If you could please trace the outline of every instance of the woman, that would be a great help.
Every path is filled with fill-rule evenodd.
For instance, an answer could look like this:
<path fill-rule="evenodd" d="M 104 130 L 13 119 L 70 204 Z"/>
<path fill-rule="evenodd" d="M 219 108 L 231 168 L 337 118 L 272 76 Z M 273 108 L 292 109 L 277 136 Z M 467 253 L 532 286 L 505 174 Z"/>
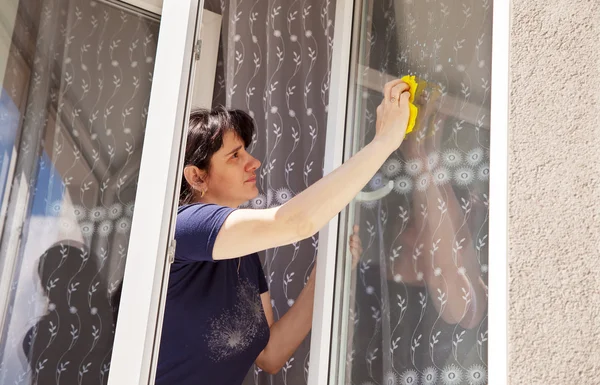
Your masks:
<path fill-rule="evenodd" d="M 277 373 L 308 334 L 311 324 L 315 280 L 313 271 L 304 289 L 290 310 L 275 323 L 267 284 L 256 252 L 300 241 L 313 235 L 348 204 L 403 141 L 409 117 L 408 101 L 409 97 L 408 86 L 399 79 L 386 83 L 383 91 L 384 97 L 377 111 L 376 135 L 373 141 L 340 167 L 281 206 L 262 210 L 244 210 L 235 208 L 258 194 L 255 173 L 261 163 L 245 151 L 252 137 L 253 123 L 250 117 L 239 111 L 216 110 L 192 114 L 186 149 L 181 193 L 175 233 L 176 246 L 175 259 L 171 268 L 156 381 L 156 385 L 189 384 L 240 385 L 254 361 L 265 372 Z"/>

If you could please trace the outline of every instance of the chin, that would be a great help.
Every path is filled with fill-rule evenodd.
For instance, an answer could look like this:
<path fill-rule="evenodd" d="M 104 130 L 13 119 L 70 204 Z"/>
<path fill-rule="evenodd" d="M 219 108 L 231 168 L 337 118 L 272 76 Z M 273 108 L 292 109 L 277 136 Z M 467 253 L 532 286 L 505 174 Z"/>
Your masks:
<path fill-rule="evenodd" d="M 250 200 L 256 198 L 259 194 L 258 188 L 255 187 L 252 192 L 252 193 L 249 194 L 248 200 Z"/>
<path fill-rule="evenodd" d="M 249 201 L 259 196 L 259 192 L 257 188 L 255 186 L 252 190 L 241 199 L 240 205 Z"/>

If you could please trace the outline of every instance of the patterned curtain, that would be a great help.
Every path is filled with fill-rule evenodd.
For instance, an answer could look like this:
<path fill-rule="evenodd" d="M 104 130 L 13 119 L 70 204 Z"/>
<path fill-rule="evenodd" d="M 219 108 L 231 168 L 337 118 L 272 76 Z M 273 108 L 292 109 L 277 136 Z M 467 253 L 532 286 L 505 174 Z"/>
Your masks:
<path fill-rule="evenodd" d="M 223 15 L 223 27 L 213 103 L 249 111 L 256 121 L 258 130 L 249 149 L 262 163 L 258 176 L 259 196 L 245 205 L 254 208 L 264 208 L 284 203 L 322 177 L 333 32 L 334 2 L 329 0 L 278 1 L 274 0 L 253 0 L 231 1 L 205 0 L 206 9 Z M 261 255 L 270 289 L 275 318 L 280 318 L 290 307 L 302 289 L 311 270 L 318 249 L 318 237 L 268 251 Z M 276 376 L 270 376 L 255 368 L 246 379 L 246 384 L 306 384 L 309 365 L 309 339 L 307 339 Z"/>

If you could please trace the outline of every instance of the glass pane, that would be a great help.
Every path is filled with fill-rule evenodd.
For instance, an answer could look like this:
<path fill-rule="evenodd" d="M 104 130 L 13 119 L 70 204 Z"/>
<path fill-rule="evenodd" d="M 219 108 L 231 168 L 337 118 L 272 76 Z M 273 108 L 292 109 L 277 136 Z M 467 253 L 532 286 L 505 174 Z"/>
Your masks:
<path fill-rule="evenodd" d="M 65 0 L 11 0 L 1 5 L 4 31 L 10 31 L 0 46 L 2 89 L 0 108 L 1 137 L 0 142 L 0 192 L 4 191 L 0 253 L 0 384 L 105 384 L 108 378 L 120 288 L 127 251 L 151 86 L 159 22 L 106 2 Z"/>
<path fill-rule="evenodd" d="M 436 1 L 364 1 L 357 1 L 358 28 L 354 32 L 351 92 L 346 142 L 349 156 L 371 140 L 375 134 L 376 111 L 385 81 L 412 74 L 418 84 L 414 102 L 419 110 L 416 126 L 396 152 L 389 158 L 363 191 L 379 191 L 379 194 L 359 194 L 346 214 L 341 238 L 346 239 L 357 223 L 364 250 L 355 267 L 346 256 L 338 268 L 346 270 L 344 291 L 336 296 L 342 311 L 338 336 L 340 340 L 339 362 L 332 368 L 339 384 L 487 384 L 487 298 L 489 138 L 492 9 L 490 0 L 444 2 Z M 352 252 L 341 247 L 344 257 Z"/>

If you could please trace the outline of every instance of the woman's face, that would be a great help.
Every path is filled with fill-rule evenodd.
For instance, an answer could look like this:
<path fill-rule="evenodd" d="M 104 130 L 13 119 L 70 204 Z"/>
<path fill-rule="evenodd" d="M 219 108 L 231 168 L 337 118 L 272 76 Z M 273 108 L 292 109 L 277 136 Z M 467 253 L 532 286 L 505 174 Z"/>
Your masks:
<path fill-rule="evenodd" d="M 211 202 L 232 207 L 236 207 L 258 195 L 255 172 L 260 167 L 261 163 L 247 152 L 241 139 L 234 132 L 225 132 L 223 139 L 223 144 L 221 148 L 213 154 L 210 163 L 210 170 L 206 179 L 207 190 L 204 201 Z"/>

